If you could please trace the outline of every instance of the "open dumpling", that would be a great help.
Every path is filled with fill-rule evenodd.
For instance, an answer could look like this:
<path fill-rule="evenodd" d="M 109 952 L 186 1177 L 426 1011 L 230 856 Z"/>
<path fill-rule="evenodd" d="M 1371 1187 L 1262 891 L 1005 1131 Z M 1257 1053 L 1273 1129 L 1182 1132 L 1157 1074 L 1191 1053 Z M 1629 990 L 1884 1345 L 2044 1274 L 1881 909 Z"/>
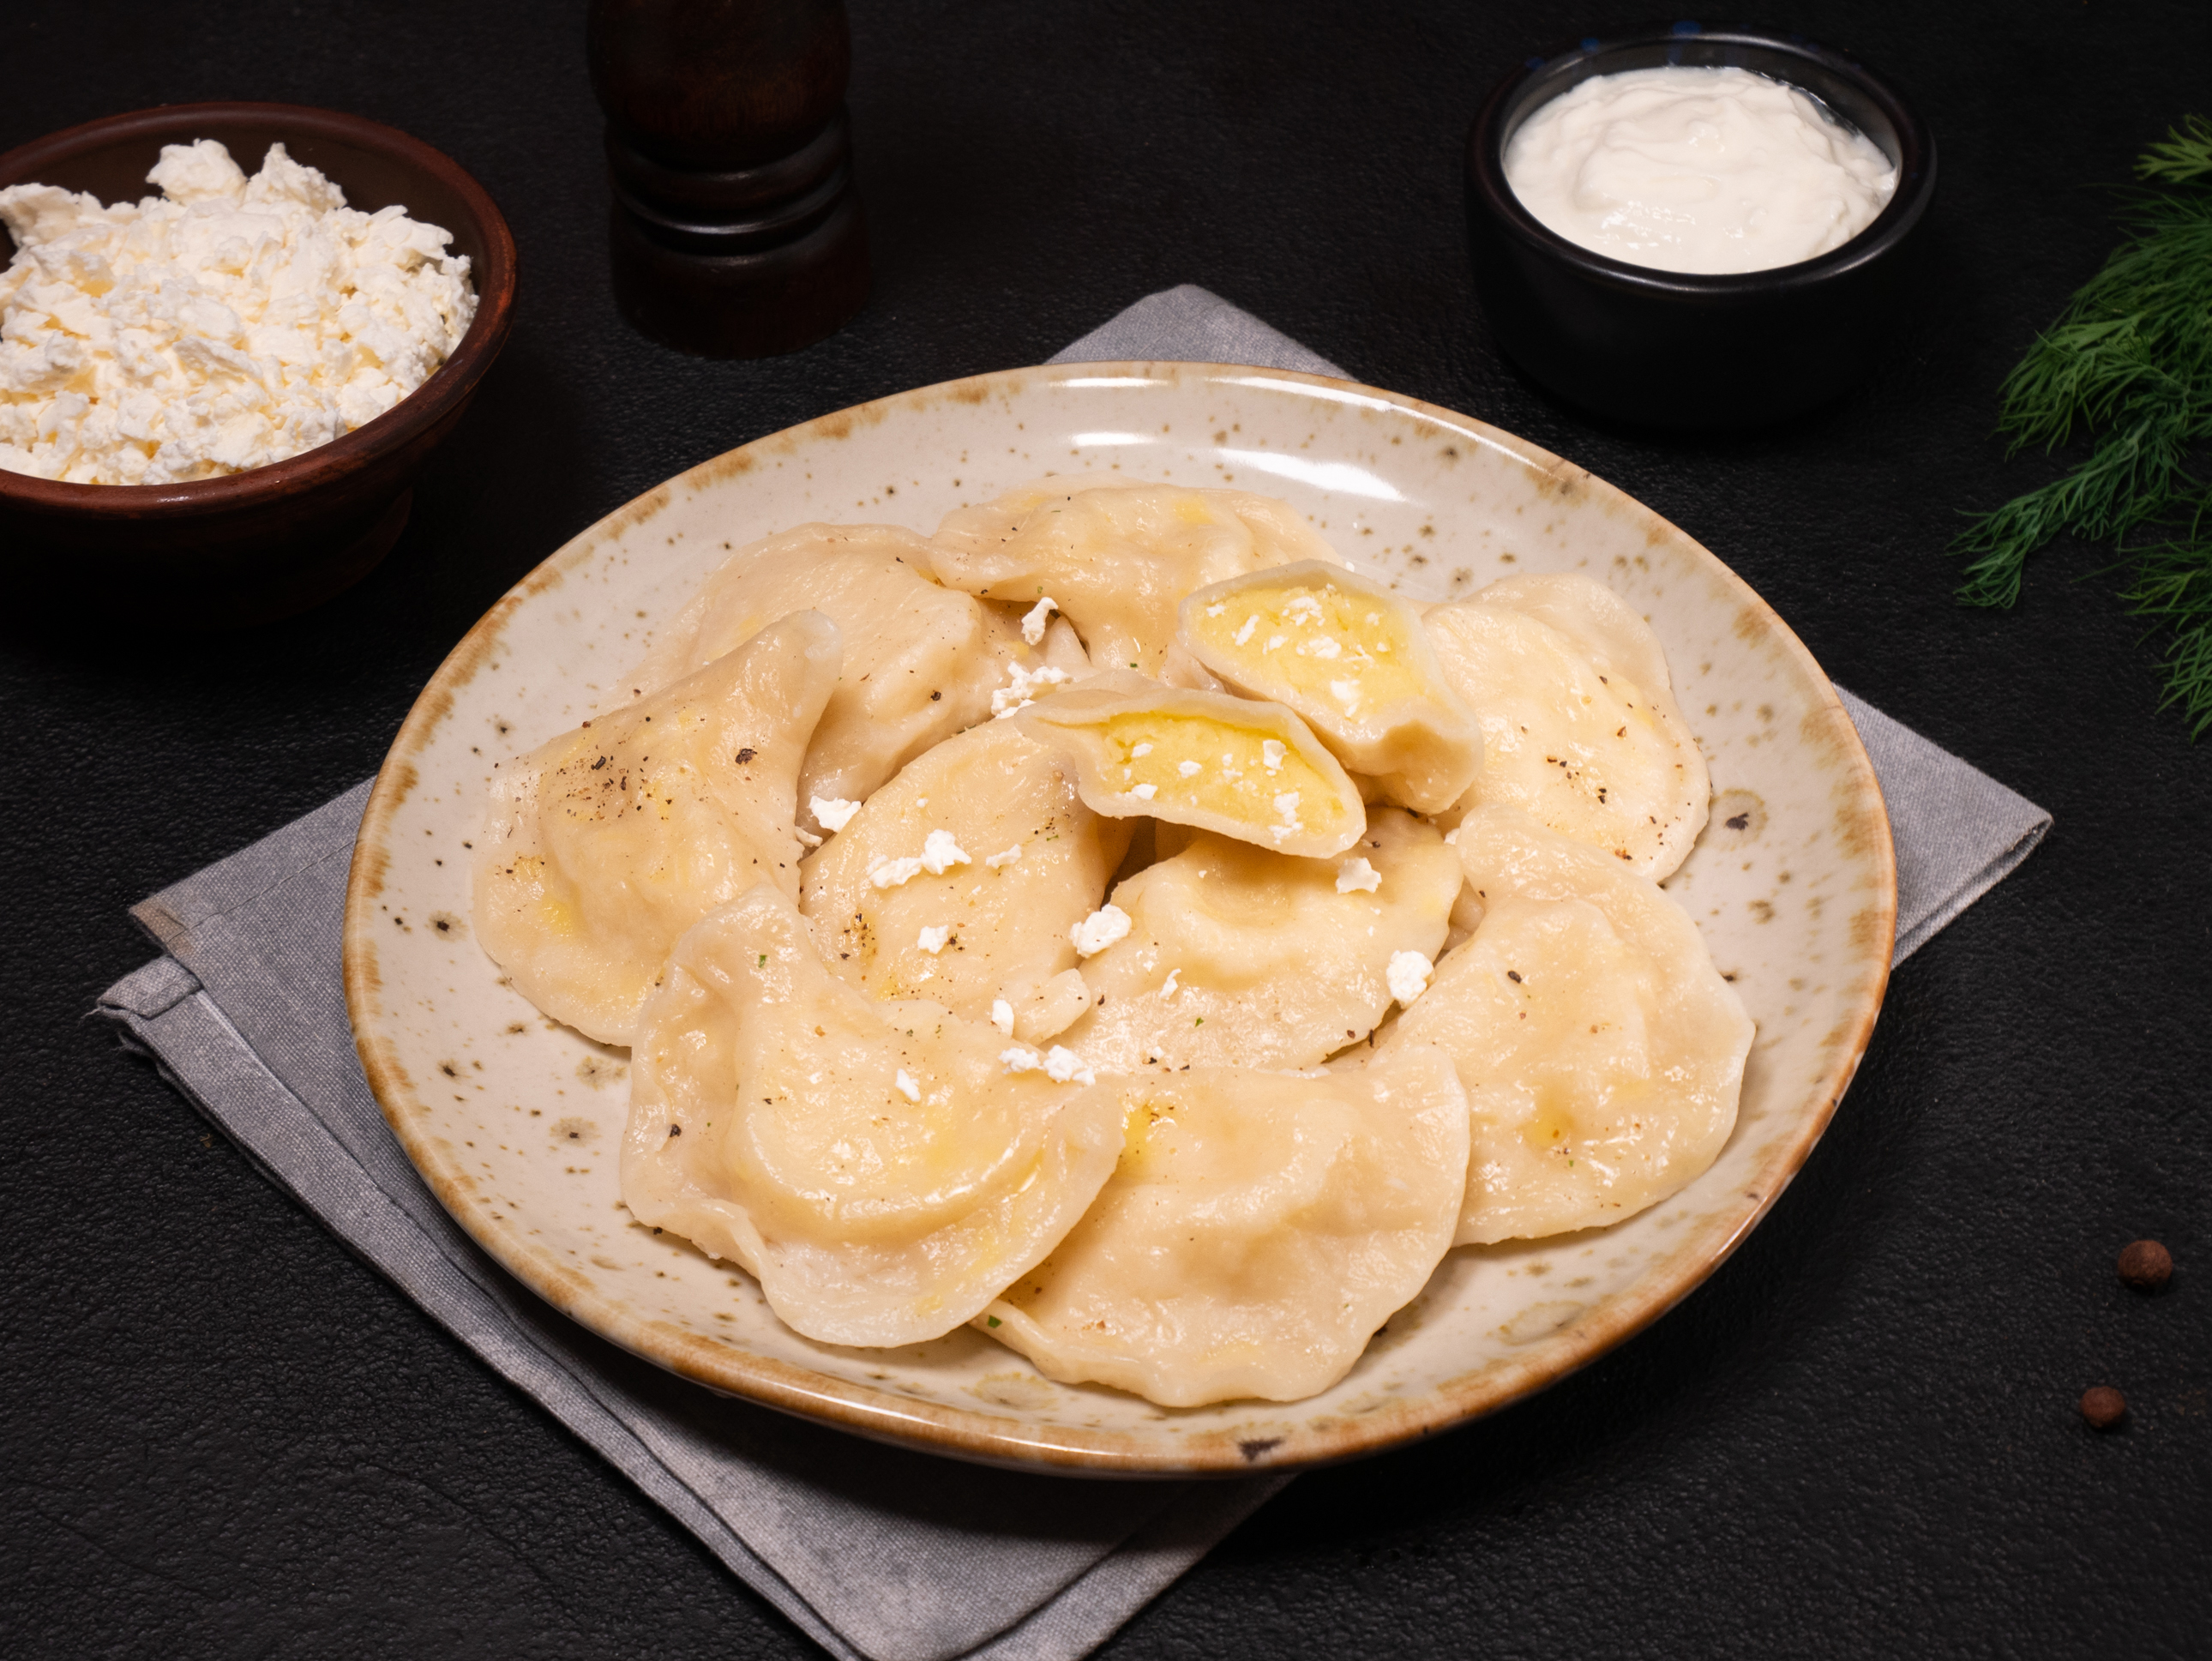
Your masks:
<path fill-rule="evenodd" d="M 670 959 L 666 983 L 640 1017 L 622 1171 L 623 1201 L 642 1223 L 672 1230 L 751 1271 L 776 1315 L 805 1336 L 842 1345 L 897 1346 L 939 1336 L 966 1321 L 1060 1241 L 1111 1173 L 1123 1141 L 1119 1104 L 1037 1068 L 1009 1067 L 1001 1035 L 921 1000 L 879 1002 L 827 973 L 803 919 L 779 891 L 763 885 L 686 933 Z"/>
<path fill-rule="evenodd" d="M 1180 637 L 1194 656 L 1229 686 L 1248 696 L 1279 702 L 1300 715 L 1348 770 L 1373 780 L 1383 799 L 1425 813 L 1449 807 L 1467 791 L 1481 766 L 1480 730 L 1474 713 L 1443 677 L 1421 623 L 1420 609 L 1378 585 L 1332 564 L 1308 562 L 1216 584 L 1187 597 L 1180 608 Z"/>
<path fill-rule="evenodd" d="M 1530 1238 L 1616 1222 L 1668 1197 L 1710 1166 L 1732 1130 L 1753 1026 L 1686 912 L 1662 890 L 1603 852 L 1550 831 L 1513 807 L 1477 807 L 1454 834 L 1456 850 L 1484 912 L 1474 934 L 1438 962 L 1434 979 L 1378 1047 L 1377 1060 L 1428 1046 L 1451 1056 L 1468 1094 L 1474 1145 L 1457 1243 Z"/>
<path fill-rule="evenodd" d="M 1359 843 L 1336 859 L 1294 859 L 1221 837 L 1196 833 L 1180 851 L 1121 882 L 1111 901 L 1129 920 L 1129 934 L 1082 964 L 1083 977 L 1100 1002 L 1060 1039 L 1097 1068 L 1135 1074 L 1196 1065 L 1305 1068 L 1366 1036 L 1391 1006 L 1393 961 L 1413 954 L 1422 977 L 1446 937 L 1448 916 L 1464 881 L 1459 861 L 1436 830 L 1396 809 L 1375 809 Z"/>
<path fill-rule="evenodd" d="M 1057 693 L 1022 710 L 1016 719 L 1073 764 L 1084 800 L 1097 812 L 1113 817 L 1146 817 L 1218 832 L 1291 854 L 1318 857 L 1341 852 L 1357 840 L 1366 820 L 1361 794 L 1334 758 L 1294 713 L 1280 705 L 1200 691 L 1170 688 L 1127 672 L 1108 672 L 1069 691 Z"/>
<path fill-rule="evenodd" d="M 995 1001 L 1021 1007 L 1042 984 L 1077 963 L 1070 933 L 1097 904 L 1131 838 L 1132 820 L 1101 818 L 1079 800 L 1072 768 L 1018 721 L 988 721 L 927 751 L 882 788 L 805 865 L 802 905 L 833 972 L 879 998 L 927 997 L 971 1019 L 988 1020 Z"/>
<path fill-rule="evenodd" d="M 650 692 L 737 648 L 778 618 L 802 609 L 817 610 L 837 623 L 845 647 L 841 678 L 811 745 L 798 784 L 802 826 L 812 827 L 811 800 L 863 800 L 916 754 L 991 714 L 994 694 L 1006 687 L 1015 666 L 1030 672 L 1053 665 L 1071 675 L 1085 666 L 1072 633 L 1025 639 L 1018 614 L 933 581 L 928 544 L 911 532 L 892 526 L 806 524 L 748 545 L 730 556 L 659 635 L 652 650 L 622 684 L 623 693 Z"/>
<path fill-rule="evenodd" d="M 1583 575 L 1565 574 L 1508 578 L 1462 601 L 1430 608 L 1424 621 L 1445 675 L 1480 716 L 1485 766 L 1462 804 L 1503 803 L 1523 809 L 1552 829 L 1612 854 L 1628 869 L 1657 881 L 1672 873 L 1687 855 L 1706 819 L 1711 787 L 1704 758 L 1674 702 L 1664 654 L 1649 624 L 1610 589 Z"/>
<path fill-rule="evenodd" d="M 1210 687 L 1212 679 L 1175 645 L 1177 604 L 1192 590 L 1247 572 L 1309 559 L 1342 563 L 1316 531 L 1281 501 L 1239 491 L 1128 483 L 1115 476 L 1045 479 L 946 516 L 931 542 L 938 580 L 983 598 L 1031 607 L 1048 599 L 1073 622 L 1097 667 L 1134 670 L 1173 684 Z"/>
<path fill-rule="evenodd" d="M 795 895 L 801 849 L 793 829 L 797 777 L 811 736 L 836 682 L 840 655 L 838 629 L 818 611 L 787 616 L 736 650 L 664 690 L 556 739 L 496 774 L 486 829 L 475 841 L 474 910 L 478 938 L 519 989 L 542 1010 L 604 1043 L 625 1043 L 672 944 L 693 923 L 760 881 Z"/>
<path fill-rule="evenodd" d="M 1329 1387 L 1352 1368 L 1377 1327 L 1418 1294 L 1449 1246 L 1463 1186 L 1468 1124 L 1463 1094 L 1447 1062 L 1432 1051 L 1415 1051 L 1389 1065 L 1311 1079 L 1220 1067 L 1096 1086 L 1127 1128 L 1118 1167 L 1091 1209 L 1052 1254 L 993 1301 L 976 1324 L 1060 1381 L 1105 1383 L 1176 1408 L 1243 1397 L 1295 1401 Z"/>

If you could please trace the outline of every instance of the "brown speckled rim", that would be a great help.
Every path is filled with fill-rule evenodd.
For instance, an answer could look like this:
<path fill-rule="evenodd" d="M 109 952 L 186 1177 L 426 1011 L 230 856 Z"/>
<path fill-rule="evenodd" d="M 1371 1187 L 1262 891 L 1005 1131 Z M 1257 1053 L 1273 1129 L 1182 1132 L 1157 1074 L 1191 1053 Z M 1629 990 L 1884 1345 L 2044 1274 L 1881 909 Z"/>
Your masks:
<path fill-rule="evenodd" d="M 1396 394 L 1331 378 L 1220 364 L 1053 365 L 948 382 L 829 415 L 714 459 L 647 493 L 573 539 L 495 605 L 447 657 L 411 709 L 376 780 L 350 866 L 343 964 L 361 1062 L 395 1134 L 442 1204 L 484 1250 L 557 1309 L 620 1346 L 708 1387 L 877 1439 L 987 1463 L 1069 1475 L 1137 1477 L 1232 1476 L 1313 1466 L 1370 1454 L 1437 1433 L 1513 1403 L 1597 1359 L 1669 1311 L 1722 1264 L 1771 1208 L 1823 1134 L 1863 1056 L 1886 990 L 1896 912 L 1895 867 L 1887 814 L 1875 776 L 1847 714 L 1811 654 L 1765 603 L 1709 551 L 1621 492 L 1536 447 L 1459 414 Z M 1719 1206 L 1632 1290 L 1611 1298 L 1513 1364 L 1492 1366 L 1375 1412 L 1294 1423 L 1275 1419 L 1287 1406 L 1255 1402 L 1249 1424 L 1188 1438 L 1045 1425 L 915 1400 L 730 1348 L 632 1313 L 471 1204 L 432 1139 L 412 1132 L 422 1110 L 392 1043 L 378 1030 L 378 935 L 372 925 L 396 813 L 418 782 L 416 763 L 463 688 L 487 662 L 516 611 L 559 583 L 617 536 L 659 514 L 683 484 L 698 489 L 730 472 L 748 471 L 767 453 L 842 437 L 897 409 L 982 402 L 1036 385 L 1104 374 L 1172 381 L 1261 378 L 1279 386 L 1310 386 L 1470 435 L 1521 460 L 1540 476 L 1540 490 L 1588 493 L 1706 563 L 1742 607 L 1738 629 L 1773 638 L 1813 696 L 1807 735 L 1817 725 L 1853 781 L 1849 804 L 1879 879 L 1867 949 L 1871 973 L 1838 1032 L 1829 1071 L 1806 1091 L 1793 1134 L 1775 1142 L 1735 1209 Z"/>
<path fill-rule="evenodd" d="M 463 204 L 484 253 L 470 274 L 478 300 L 476 313 L 454 350 L 422 385 L 390 410 L 342 435 L 281 461 L 208 478 L 154 485 L 73 484 L 0 469 L 0 496 L 50 513 L 94 520 L 187 519 L 229 511 L 242 503 L 292 496 L 337 475 L 355 472 L 404 446 L 466 401 L 501 349 L 511 328 L 517 289 L 517 256 L 512 233 L 490 196 L 465 170 L 442 152 L 399 130 L 362 117 L 324 108 L 271 102 L 223 101 L 162 106 L 110 117 L 55 132 L 0 155 L 0 186 L 39 180 L 40 170 L 87 151 L 133 140 L 174 142 L 198 136 L 202 128 L 219 124 L 270 125 L 293 138 L 319 137 L 382 155 L 441 184 Z"/>

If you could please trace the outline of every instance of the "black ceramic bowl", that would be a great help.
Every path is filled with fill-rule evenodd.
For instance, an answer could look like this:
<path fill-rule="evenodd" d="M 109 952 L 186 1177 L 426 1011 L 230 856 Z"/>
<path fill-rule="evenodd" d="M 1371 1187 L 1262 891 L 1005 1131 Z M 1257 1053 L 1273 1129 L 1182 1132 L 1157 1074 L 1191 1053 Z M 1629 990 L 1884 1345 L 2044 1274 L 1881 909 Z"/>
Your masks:
<path fill-rule="evenodd" d="M 1877 354 L 1911 278 L 1911 245 L 1936 190 L 1935 143 L 1912 106 L 1890 85 L 1843 53 L 1793 37 L 1744 27 L 1658 25 L 1529 61 L 1493 91 L 1471 128 L 1466 157 L 1468 214 L 1475 289 L 1503 350 L 1528 373 L 1567 401 L 1600 415 L 1646 426 L 1686 429 L 1765 423 L 1810 410 L 1848 389 Z M 1540 106 L 1594 76 L 1670 64 L 1743 68 L 1803 89 L 1883 150 L 1900 171 L 1895 194 L 1868 228 L 1843 246 L 1800 264 L 1736 275 L 1682 274 L 1632 265 L 1579 246 L 1539 223 L 1514 194 L 1504 174 L 1504 149 L 1522 122 Z"/>
<path fill-rule="evenodd" d="M 478 310 L 454 353 L 417 391 L 363 426 L 289 459 L 237 473 L 161 486 L 65 484 L 0 470 L 0 579 L 44 619 L 64 625 L 81 617 L 174 627 L 235 626 L 290 616 L 335 594 L 373 569 L 406 525 L 414 478 L 432 450 L 454 427 L 508 335 L 516 289 L 515 246 L 501 215 L 481 186 L 447 156 L 404 133 L 356 115 L 269 102 L 173 105 L 112 117 L 52 135 L 0 155 L 0 186 L 36 181 L 132 202 L 150 192 L 144 178 L 165 144 L 213 137 L 251 174 L 271 142 L 283 141 L 295 160 L 323 171 L 363 210 L 395 204 L 452 233 L 453 251 L 469 256 Z M 14 255 L 13 240 L 0 229 L 0 263 Z"/>

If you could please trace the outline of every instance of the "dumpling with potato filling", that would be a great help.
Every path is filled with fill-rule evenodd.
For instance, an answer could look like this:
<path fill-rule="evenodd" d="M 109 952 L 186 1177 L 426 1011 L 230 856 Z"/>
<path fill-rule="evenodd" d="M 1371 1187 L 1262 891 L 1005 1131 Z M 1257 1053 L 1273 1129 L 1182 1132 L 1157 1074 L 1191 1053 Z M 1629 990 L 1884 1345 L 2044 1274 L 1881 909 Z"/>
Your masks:
<path fill-rule="evenodd" d="M 1481 733 L 1474 712 L 1444 678 L 1424 630 L 1419 609 L 1379 585 L 1332 564 L 1306 562 L 1212 585 L 1186 597 L 1180 609 L 1180 637 L 1196 659 L 1230 687 L 1249 697 L 1279 702 L 1300 715 L 1349 771 L 1374 782 L 1383 800 L 1429 814 L 1449 807 L 1468 790 L 1482 765 Z"/>
<path fill-rule="evenodd" d="M 621 1173 L 623 1202 L 642 1224 L 672 1231 L 754 1274 L 775 1313 L 800 1335 L 830 1344 L 896 1347 L 939 1336 L 967 1321 L 1062 1239 L 1111 1174 L 1122 1143 L 1119 1104 L 1037 1067 L 1009 1067 L 1003 1036 L 923 1000 L 879 1001 L 828 974 L 803 919 L 780 891 L 763 884 L 694 928 L 676 945 L 665 983 L 640 1017 Z"/>
<path fill-rule="evenodd" d="M 1649 624 L 1606 586 L 1578 573 L 1506 578 L 1463 601 L 1433 606 L 1424 619 L 1445 676 L 1480 715 L 1485 745 L 1484 768 L 1460 806 L 1500 802 L 1523 809 L 1553 830 L 1611 853 L 1630 870 L 1659 881 L 1673 873 L 1687 855 L 1707 818 L 1711 784 L 1705 761 L 1674 702 L 1664 654 Z"/>
<path fill-rule="evenodd" d="M 1389 1065 L 1313 1079 L 1217 1067 L 1156 1078 L 1101 1081 L 1092 1093 L 1111 1102 L 1127 1129 L 1117 1168 L 1086 1215 L 1047 1258 L 991 1303 L 976 1324 L 1058 1380 L 1114 1385 L 1173 1408 L 1246 1397 L 1294 1402 L 1327 1389 L 1351 1370 L 1377 1328 L 1419 1293 L 1451 1242 L 1469 1144 L 1465 1098 L 1449 1062 L 1433 1051 L 1414 1051 Z"/>
<path fill-rule="evenodd" d="M 1718 973 L 1692 921 L 1665 891 L 1601 851 L 1550 831 L 1514 807 L 1479 806 L 1455 833 L 1455 849 L 1483 911 L 1474 934 L 1438 963 L 1433 981 L 1378 1046 L 1377 1062 L 1426 1046 L 1453 1058 L 1472 1112 L 1473 1149 L 1456 1243 L 1485 1244 L 1615 1223 L 1667 1198 L 1707 1170 L 1731 1134 L 1753 1028 L 1733 989 Z"/>
<path fill-rule="evenodd" d="M 837 682 L 840 631 L 820 612 L 803 610 L 769 626 L 743 646 L 666 688 L 554 739 L 495 774 L 486 829 L 474 840 L 474 915 L 479 940 L 519 989 L 544 1012 L 605 1043 L 625 1043 L 672 946 L 691 924 L 761 881 L 795 895 L 802 851 L 793 829 L 797 781 L 810 739 Z"/>
<path fill-rule="evenodd" d="M 1100 1001 L 1060 1038 L 1095 1068 L 1119 1072 L 1159 1071 L 1193 1064 L 1281 1068 L 1308 1067 L 1367 1036 L 1391 1006 L 1394 960 L 1402 988 L 1411 958 L 1423 979 L 1446 937 L 1449 915 L 1464 881 L 1459 861 L 1435 830 L 1397 809 L 1376 808 L 1355 848 L 1331 859 L 1295 859 L 1215 835 L 1195 833 L 1181 850 L 1121 882 L 1110 901 L 1128 920 L 1128 934 L 1081 964 L 1084 979 Z"/>
<path fill-rule="evenodd" d="M 879 999 L 927 997 L 969 1019 L 989 1020 L 995 1002 L 1021 1009 L 1045 983 L 1077 964 L 1070 932 L 1097 908 L 1130 839 L 1133 820 L 1101 818 L 1080 800 L 1071 766 L 1019 722 L 993 721 L 951 738 L 909 764 L 805 862 L 801 904 L 833 973 Z"/>
<path fill-rule="evenodd" d="M 1177 684 L 1208 687 L 1214 683 L 1176 643 L 1176 606 L 1193 590 L 1237 575 L 1304 560 L 1343 563 L 1318 532 L 1284 502 L 1241 491 L 1163 484 L 1133 484 L 1115 474 L 1044 479 L 947 515 L 931 540 L 939 581 L 986 599 L 1034 606 L 1048 599 L 1073 624 L 1095 666 L 1133 670 Z"/>
<path fill-rule="evenodd" d="M 1109 817 L 1146 817 L 1231 836 L 1287 853 L 1316 857 L 1340 853 L 1357 840 L 1366 822 L 1361 792 L 1298 716 L 1281 705 L 1200 691 L 1170 688 L 1127 672 L 1107 672 L 1068 691 L 1055 693 L 1021 710 L 1015 719 L 1073 764 L 1083 799 L 1094 811 Z"/>
<path fill-rule="evenodd" d="M 928 545 L 910 531 L 891 526 L 805 524 L 747 545 L 731 555 L 659 635 L 652 649 L 621 684 L 631 695 L 654 691 L 742 644 L 777 618 L 804 608 L 819 611 L 836 623 L 843 635 L 844 660 L 839 682 L 811 745 L 799 782 L 799 824 L 813 833 L 812 800 L 862 800 L 909 760 L 933 745 L 991 715 L 993 694 L 1008 686 L 1014 666 L 1030 673 L 1053 666 L 1071 678 L 1087 668 L 1071 630 L 1024 639 L 1019 615 L 933 581 Z"/>

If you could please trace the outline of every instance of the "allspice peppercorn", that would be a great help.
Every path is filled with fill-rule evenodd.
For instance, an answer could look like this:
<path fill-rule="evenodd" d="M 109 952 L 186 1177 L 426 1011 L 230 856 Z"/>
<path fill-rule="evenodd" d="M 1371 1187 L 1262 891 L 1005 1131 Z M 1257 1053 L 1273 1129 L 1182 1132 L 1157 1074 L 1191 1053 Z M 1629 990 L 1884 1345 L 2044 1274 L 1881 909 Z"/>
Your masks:
<path fill-rule="evenodd" d="M 2172 1265 L 2170 1253 L 2162 1244 L 2151 1239 L 2137 1239 L 2125 1247 L 2118 1258 L 2117 1271 L 2124 1283 L 2139 1291 L 2152 1292 L 2164 1288 L 2171 1276 Z"/>
<path fill-rule="evenodd" d="M 2093 1386 L 2083 1393 L 2079 1404 L 2081 1414 L 2092 1428 L 2101 1431 L 2113 1427 L 2126 1415 L 2127 1409 L 2125 1398 L 2120 1391 L 2109 1386 Z"/>

